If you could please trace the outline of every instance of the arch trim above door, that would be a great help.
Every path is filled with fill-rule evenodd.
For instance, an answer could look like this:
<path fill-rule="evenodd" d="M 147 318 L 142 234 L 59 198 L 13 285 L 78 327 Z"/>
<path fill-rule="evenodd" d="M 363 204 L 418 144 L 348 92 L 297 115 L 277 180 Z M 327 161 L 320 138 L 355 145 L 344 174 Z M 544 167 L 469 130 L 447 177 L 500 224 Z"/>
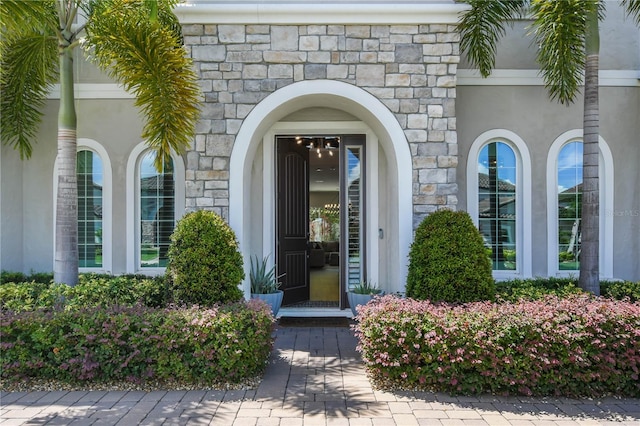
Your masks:
<path fill-rule="evenodd" d="M 393 291 L 403 291 L 407 270 L 407 259 L 413 233 L 412 194 L 412 161 L 408 141 L 396 118 L 380 100 L 364 90 L 346 83 L 329 80 L 314 80 L 295 83 L 274 92 L 257 105 L 245 119 L 237 135 L 230 159 L 229 200 L 229 223 L 237 235 L 244 258 L 247 278 L 250 255 L 249 249 L 251 242 L 250 228 L 251 222 L 251 179 L 253 164 L 257 157 L 270 149 L 265 149 L 258 155 L 258 149 L 268 135 L 272 141 L 276 131 L 283 130 L 280 121 L 293 112 L 310 107 L 326 107 L 347 112 L 360 120 L 359 125 L 368 136 L 375 137 L 386 157 L 393 185 L 397 192 L 397 201 L 393 209 L 394 225 L 394 257 L 387 262 L 397 265 L 397 272 L 392 280 Z M 263 161 L 264 173 L 272 175 L 272 162 Z M 353 122 L 332 122 L 338 126 L 350 126 L 353 130 Z M 249 295 L 249 282 L 246 278 L 242 289 Z M 321 126 L 326 130 L 326 123 L 314 122 L 315 126 Z M 263 238 L 263 245 L 272 243 Z M 338 127 L 331 132 L 341 132 Z"/>

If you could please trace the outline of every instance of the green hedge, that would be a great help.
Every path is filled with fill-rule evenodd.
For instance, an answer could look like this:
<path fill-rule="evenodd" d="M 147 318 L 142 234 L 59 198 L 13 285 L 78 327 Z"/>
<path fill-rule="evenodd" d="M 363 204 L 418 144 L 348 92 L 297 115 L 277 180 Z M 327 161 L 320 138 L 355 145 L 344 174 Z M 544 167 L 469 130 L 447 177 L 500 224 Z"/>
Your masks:
<path fill-rule="evenodd" d="M 578 286 L 577 278 L 552 278 L 516 279 L 496 282 L 496 295 L 498 300 L 511 301 L 516 301 L 520 299 L 531 300 L 536 300 L 549 295 L 555 295 L 560 297 L 564 297 L 573 294 L 577 294 L 583 292 Z M 632 302 L 640 301 L 640 281 L 636 282 L 628 281 L 612 281 L 602 280 L 600 284 L 601 286 L 601 295 L 604 297 L 617 300 L 628 300 Z"/>
<path fill-rule="evenodd" d="M 73 287 L 63 284 L 54 284 L 51 280 L 42 282 L 37 280 L 38 276 L 26 276 L 18 277 L 29 281 L 23 282 L 5 282 L 0 285 L 0 308 L 18 312 L 32 310 L 39 308 L 50 308 L 64 306 L 68 309 L 82 308 L 117 304 L 124 305 L 133 305 L 140 304 L 151 307 L 166 307 L 169 303 L 169 299 L 167 287 L 163 277 L 150 277 L 139 275 L 130 275 L 114 276 L 103 274 L 80 274 L 78 284 Z"/>
<path fill-rule="evenodd" d="M 263 373 L 273 343 L 272 332 L 274 320 L 267 305 L 258 300 L 202 309 L 197 307 L 183 308 L 155 308 L 139 306 L 117 306 L 62 310 L 39 310 L 17 313 L 5 311 L 0 313 L 0 347 L 2 379 L 10 382 L 37 379 L 51 379 L 74 384 L 86 382 L 97 383 L 125 382 L 140 383 L 180 383 L 208 387 L 231 383 L 241 384 Z"/>
<path fill-rule="evenodd" d="M 539 300 L 497 303 L 481 302 L 458 305 L 443 303 L 438 304 L 389 296 L 377 299 L 360 308 L 356 331 L 362 356 L 371 379 L 376 387 L 388 390 L 394 389 L 440 391 L 456 394 L 478 394 L 482 393 L 538 395 L 591 396 L 614 395 L 640 397 L 640 304 L 593 297 L 583 294 L 564 297 L 548 296 Z"/>

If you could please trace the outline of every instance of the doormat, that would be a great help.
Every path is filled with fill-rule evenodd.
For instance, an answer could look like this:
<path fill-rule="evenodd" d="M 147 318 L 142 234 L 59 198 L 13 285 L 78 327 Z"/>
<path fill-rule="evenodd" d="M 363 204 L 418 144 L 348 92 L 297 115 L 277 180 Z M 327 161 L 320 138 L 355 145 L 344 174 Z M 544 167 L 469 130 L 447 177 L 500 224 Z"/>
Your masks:
<path fill-rule="evenodd" d="M 279 318 L 278 325 L 282 327 L 348 327 L 355 322 L 349 318 L 343 317 L 300 317 L 284 316 Z"/>

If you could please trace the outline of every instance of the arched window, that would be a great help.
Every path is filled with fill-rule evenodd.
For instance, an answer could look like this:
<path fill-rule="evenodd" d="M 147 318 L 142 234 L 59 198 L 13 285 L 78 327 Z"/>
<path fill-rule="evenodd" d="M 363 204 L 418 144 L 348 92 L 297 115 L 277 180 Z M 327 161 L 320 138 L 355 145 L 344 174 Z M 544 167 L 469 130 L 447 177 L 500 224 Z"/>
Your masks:
<path fill-rule="evenodd" d="M 491 260 L 495 277 L 531 276 L 530 216 L 530 160 L 524 143 L 517 135 L 505 130 L 492 130 L 479 136 L 471 147 L 467 168 L 468 190 L 468 203 L 467 210 L 478 227 L 483 237 L 487 254 Z"/>
<path fill-rule="evenodd" d="M 100 156 L 88 149 L 80 149 L 77 154 L 77 180 L 78 202 L 78 236 L 79 268 L 101 268 L 103 264 L 103 179 L 103 165 Z"/>
<path fill-rule="evenodd" d="M 140 163 L 138 177 L 138 183 L 140 214 L 140 225 L 138 230 L 140 241 L 140 267 L 144 268 L 151 267 L 165 267 L 167 263 L 167 253 L 170 242 L 170 237 L 175 224 L 175 183 L 173 173 L 173 162 L 170 158 L 163 166 L 159 172 L 154 165 L 155 155 L 151 152 L 146 152 Z"/>
<path fill-rule="evenodd" d="M 581 141 L 571 141 L 562 147 L 558 156 L 557 169 L 557 200 L 556 204 L 558 208 L 558 270 L 564 270 L 575 271 L 579 270 L 579 257 L 581 242 L 582 177 L 583 145 Z"/>
<path fill-rule="evenodd" d="M 106 151 L 99 143 L 91 139 L 79 138 L 77 142 L 77 162 L 76 166 L 78 213 L 78 238 L 79 268 L 81 272 L 103 272 L 110 273 L 112 269 L 112 178 L 110 161 Z M 54 187 L 54 206 L 56 202 L 57 187 Z M 57 159 L 54 169 L 57 174 Z M 54 182 L 57 186 L 57 177 Z"/>
<path fill-rule="evenodd" d="M 129 210 L 127 222 L 127 243 L 128 247 L 127 266 L 128 272 L 135 273 L 139 272 L 151 274 L 163 272 L 168 260 L 167 254 L 170 243 L 170 237 L 177 220 L 182 214 L 184 210 L 184 167 L 181 157 L 172 155 L 159 171 L 154 165 L 155 153 L 147 148 L 144 144 L 140 144 L 131 154 L 127 168 L 127 205 Z"/>
<path fill-rule="evenodd" d="M 583 170 L 583 152 L 582 131 L 574 130 L 562 135 L 553 143 L 549 153 L 547 170 L 548 178 L 548 239 L 549 243 L 548 268 L 550 276 L 577 275 L 580 267 L 579 260 L 581 245 L 582 196 Z M 612 205 L 613 189 L 612 156 L 605 142 L 600 139 L 599 174 L 600 202 L 600 272 L 602 277 L 612 277 L 612 219 L 604 214 Z"/>

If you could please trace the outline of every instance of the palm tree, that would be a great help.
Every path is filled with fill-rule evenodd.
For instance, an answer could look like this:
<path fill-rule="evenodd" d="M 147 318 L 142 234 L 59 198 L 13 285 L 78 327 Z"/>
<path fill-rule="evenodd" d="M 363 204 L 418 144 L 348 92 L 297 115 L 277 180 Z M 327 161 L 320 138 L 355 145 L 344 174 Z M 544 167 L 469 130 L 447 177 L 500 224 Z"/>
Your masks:
<path fill-rule="evenodd" d="M 160 170 L 172 151 L 181 152 L 191 143 L 199 115 L 200 93 L 196 75 L 183 49 L 180 25 L 172 11 L 178 0 L 1 0 L 0 5 L 1 27 L 0 48 L 2 65 L 0 73 L 1 91 L 1 140 L 19 150 L 22 159 L 30 158 L 47 94 L 55 83 L 60 83 L 60 102 L 58 120 L 58 182 L 55 239 L 54 281 L 75 286 L 78 279 L 78 241 L 76 157 L 77 144 L 73 65 L 75 51 L 81 49 L 97 65 L 136 96 L 136 106 L 140 108 L 146 121 L 141 135 L 156 153 L 156 167 Z"/>
<path fill-rule="evenodd" d="M 599 295 L 600 291 L 599 276 L 599 201 L 598 173 L 599 105 L 598 93 L 599 51 L 599 23 L 605 16 L 605 0 L 465 0 L 471 6 L 463 13 L 459 26 L 461 37 L 461 49 L 466 52 L 472 64 L 478 68 L 483 77 L 487 77 L 495 66 L 496 45 L 499 38 L 505 34 L 506 26 L 515 19 L 526 17 L 532 20 L 531 28 L 538 48 L 537 59 L 541 67 L 543 78 L 551 98 L 563 104 L 574 103 L 584 78 L 582 235 L 581 245 L 579 286 L 586 291 Z M 640 0 L 620 0 L 627 13 L 640 25 Z"/>

